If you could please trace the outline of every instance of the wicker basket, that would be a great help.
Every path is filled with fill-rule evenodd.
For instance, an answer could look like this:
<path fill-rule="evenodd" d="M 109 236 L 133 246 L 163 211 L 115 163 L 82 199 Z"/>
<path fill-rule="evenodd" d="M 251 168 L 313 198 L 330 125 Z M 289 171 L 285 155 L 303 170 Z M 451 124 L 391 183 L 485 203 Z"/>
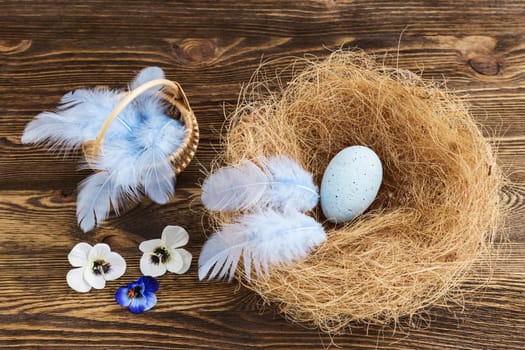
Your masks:
<path fill-rule="evenodd" d="M 199 141 L 199 132 L 197 120 L 191 108 L 188 100 L 181 86 L 176 82 L 165 79 L 156 79 L 143 84 L 127 93 L 106 119 L 101 128 L 95 140 L 91 140 L 84 143 L 82 148 L 86 160 L 93 170 L 99 170 L 93 165 L 96 158 L 100 155 L 106 134 L 109 128 L 113 122 L 129 103 L 146 91 L 154 87 L 163 86 L 160 95 L 164 101 L 166 101 L 169 107 L 166 113 L 169 117 L 180 121 L 185 125 L 186 129 L 184 137 L 180 147 L 171 154 L 170 161 L 177 176 L 188 166 L 196 152 Z"/>

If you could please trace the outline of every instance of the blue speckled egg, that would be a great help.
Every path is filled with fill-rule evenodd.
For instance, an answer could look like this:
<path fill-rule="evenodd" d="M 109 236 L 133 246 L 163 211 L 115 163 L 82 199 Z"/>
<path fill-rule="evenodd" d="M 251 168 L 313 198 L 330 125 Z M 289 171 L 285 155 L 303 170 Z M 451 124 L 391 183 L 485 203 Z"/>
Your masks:
<path fill-rule="evenodd" d="M 354 146 L 343 149 L 330 161 L 323 176 L 320 190 L 321 204 L 322 209 L 325 216 L 329 221 L 336 223 L 340 223 L 351 220 L 366 210 L 374 200 L 377 194 L 381 184 L 383 174 L 381 161 L 375 152 L 369 148 L 364 146 Z"/>

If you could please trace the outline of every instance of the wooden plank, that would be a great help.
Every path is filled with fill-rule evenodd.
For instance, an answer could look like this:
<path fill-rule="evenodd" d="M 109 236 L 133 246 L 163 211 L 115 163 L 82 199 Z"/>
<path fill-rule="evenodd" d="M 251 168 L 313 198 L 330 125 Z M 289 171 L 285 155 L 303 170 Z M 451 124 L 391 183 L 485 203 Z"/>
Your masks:
<path fill-rule="evenodd" d="M 118 236 L 131 234 L 130 241 L 115 246 L 127 247 L 127 243 L 134 245 L 137 239 L 146 239 L 157 238 L 166 225 L 180 225 L 186 228 L 198 248 L 206 236 L 212 233 L 207 217 L 200 203 L 200 190 L 193 185 L 187 187 L 179 186 L 177 195 L 166 205 L 159 205 L 147 200 L 130 208 L 119 216 L 112 214 L 98 232 L 84 234 L 76 224 L 76 193 L 57 190 L 40 191 L 36 190 L 18 190 L 0 191 L 0 225 L 5 233 L 0 236 L 0 253 L 21 250 L 36 250 L 45 242 L 52 242 L 53 247 L 70 248 L 80 240 L 95 242 L 101 238 L 112 234 Z M 525 243 L 523 232 L 525 225 L 525 208 L 523 204 L 525 197 L 525 183 L 507 186 L 500 196 L 507 214 L 506 228 L 502 233 L 513 243 Z M 120 230 L 124 232 L 112 232 Z"/>
<path fill-rule="evenodd" d="M 218 149 L 219 134 L 224 118 L 222 103 L 229 104 L 229 111 L 237 100 L 241 84 L 247 81 L 260 62 L 263 53 L 269 57 L 285 57 L 274 67 L 277 71 L 295 59 L 284 55 L 302 56 L 305 52 L 322 56 L 329 52 L 317 40 L 309 39 L 264 37 L 254 40 L 243 37 L 155 40 L 151 43 L 135 39 L 126 44 L 126 51 L 122 52 L 123 41 L 110 45 L 94 40 L 65 40 L 58 43 L 52 41 L 19 43 L 19 49 L 12 45 L 10 54 L 0 58 L 4 71 L 0 79 L 0 87 L 4 101 L 0 105 L 0 112 L 4 117 L 0 119 L 0 185 L 10 189 L 32 186 L 46 186 L 54 188 L 72 188 L 87 172 L 76 173 L 78 153 L 63 158 L 51 156 L 41 148 L 20 145 L 20 137 L 26 124 L 39 112 L 54 109 L 61 95 L 73 89 L 98 85 L 123 86 L 144 64 L 155 64 L 166 68 L 168 76 L 181 82 L 187 92 L 200 122 L 202 138 L 197 161 L 187 171 L 191 177 L 198 176 L 202 164 L 209 164 Z M 516 154 L 516 149 L 523 148 L 521 135 L 525 134 L 525 102 L 524 63 L 521 59 L 523 46 L 509 41 L 513 35 L 509 33 L 498 40 L 491 37 L 468 36 L 464 38 L 449 36 L 424 37 L 404 36 L 403 47 L 399 52 L 399 60 L 396 55 L 388 57 L 386 63 L 419 72 L 427 79 L 441 81 L 445 78 L 450 89 L 464 95 L 472 110 L 473 116 L 483 124 L 486 135 L 512 139 L 510 148 L 500 145 L 501 154 Z M 494 76 L 479 73 L 471 66 L 471 59 L 493 57 L 497 65 L 501 61 L 502 69 Z M 379 42 L 385 47 L 379 48 L 377 43 L 369 45 L 368 51 L 377 55 L 378 59 L 396 50 L 396 37 L 391 35 L 387 42 Z M 329 36 L 324 44 L 334 49 L 344 43 L 365 45 L 371 39 L 361 37 L 358 41 L 347 37 Z M 27 184 L 26 177 L 39 172 L 39 183 Z M 109 57 L 120 57 L 112 63 L 99 65 Z M 515 161 L 519 168 L 523 162 Z"/>
<path fill-rule="evenodd" d="M 72 197 L 59 191 L 33 191 L 4 191 L 0 193 L 0 225 L 5 233 L 0 236 L 0 278 L 4 292 L 3 302 L 0 306 L 0 344 L 7 347 L 24 348 L 41 346 L 58 349 L 85 345 L 88 338 L 90 348 L 106 348 L 139 346 L 145 348 L 212 348 L 216 349 L 251 348 L 297 349 L 316 348 L 331 341 L 329 337 L 286 323 L 267 306 L 260 312 L 261 301 L 246 289 L 220 282 L 198 282 L 195 262 L 187 274 L 175 277 L 167 275 L 160 279 L 162 286 L 157 307 L 141 317 L 140 321 L 114 304 L 112 294 L 119 285 L 139 276 L 139 252 L 136 247 L 139 240 L 157 237 L 166 224 L 181 224 L 190 231 L 191 238 L 187 248 L 197 258 L 204 238 L 203 233 L 211 233 L 201 222 L 198 204 L 187 210 L 188 200 L 184 198 L 162 207 L 149 203 L 142 204 L 118 218 L 113 217 L 94 235 L 81 233 L 75 223 L 75 203 Z M 351 335 L 336 336 L 333 340 L 338 346 L 360 349 L 404 349 L 415 348 L 438 349 L 477 349 L 484 346 L 495 350 L 503 343 L 507 349 L 520 349 L 525 323 L 519 316 L 525 306 L 522 292 L 525 287 L 525 242 L 522 233 L 525 226 L 523 201 L 525 190 L 521 187 L 507 191 L 503 201 L 512 209 L 507 226 L 511 241 L 502 245 L 502 254 L 491 264 L 494 268 L 492 279 L 487 283 L 474 277 L 464 283 L 477 293 L 466 296 L 466 310 L 434 308 L 417 321 L 423 328 L 410 331 L 408 336 L 401 330 L 380 327 L 354 328 Z M 65 275 L 69 268 L 66 256 L 72 246 L 80 241 L 94 242 L 109 235 L 113 249 L 121 253 L 128 261 L 128 273 L 121 280 L 109 282 L 106 289 L 82 295 L 72 291 L 65 285 Z M 188 198 L 196 192 L 193 187 L 181 189 Z M 131 239 L 113 240 L 113 235 Z M 485 280 L 488 276 L 485 269 L 480 276 Z"/>
<path fill-rule="evenodd" d="M 213 31 L 222 34 L 238 34 L 254 36 L 267 35 L 285 36 L 289 35 L 321 37 L 334 34 L 343 35 L 350 33 L 361 35 L 372 31 L 377 33 L 400 32 L 408 25 L 423 35 L 434 35 L 444 30 L 457 35 L 491 33 L 496 33 L 503 28 L 522 29 L 524 9 L 520 1 L 481 2 L 472 0 L 462 2 L 460 6 L 453 0 L 435 2 L 409 1 L 402 3 L 385 0 L 372 2 L 364 0 L 355 1 L 349 0 L 340 1 L 320 0 L 306 2 L 269 0 L 244 3 L 228 0 L 218 2 L 211 0 L 195 2 L 173 1 L 160 6 L 153 6 L 145 0 L 128 3 L 124 6 L 118 2 L 107 3 L 101 0 L 93 0 L 77 3 L 69 1 L 26 1 L 4 0 L 0 5 L 0 22 L 5 24 L 0 32 L 3 37 L 12 39 L 23 38 L 56 38 L 57 32 L 63 38 L 89 38 L 111 36 L 125 38 L 129 36 L 144 38 L 169 37 L 176 33 L 183 37 L 193 36 L 206 37 Z"/>
<path fill-rule="evenodd" d="M 61 0 L 0 0 L 0 283 L 3 297 L 0 306 L 0 348 L 5 349 L 137 348 L 152 349 L 194 348 L 199 349 L 320 349 L 334 343 L 345 349 L 522 349 L 525 342 L 525 258 L 525 7 L 523 1 L 393 1 L 340 0 L 286 1 L 265 0 L 242 2 L 229 0 L 167 1 L 154 3 L 142 0 L 132 2 L 92 0 L 77 2 Z M 351 333 L 330 337 L 285 321 L 251 292 L 235 284 L 198 281 L 196 261 L 186 275 L 163 275 L 156 308 L 142 315 L 132 315 L 113 302 L 115 288 L 139 276 L 139 241 L 157 237 L 168 223 L 186 226 L 191 236 L 188 248 L 196 259 L 207 234 L 212 233 L 198 199 L 202 174 L 220 149 L 219 138 L 224 120 L 223 103 L 228 111 L 236 102 L 241 85 L 247 82 L 262 60 L 281 58 L 271 67 L 278 71 L 303 54 L 325 55 L 338 47 L 357 47 L 375 55 L 380 61 L 421 74 L 427 80 L 446 81 L 449 89 L 463 96 L 471 106 L 472 114 L 497 150 L 499 161 L 511 181 L 500 195 L 509 215 L 498 244 L 503 252 L 492 262 L 493 276 L 487 283 L 486 258 L 479 265 L 479 273 L 463 283 L 474 292 L 466 296 L 466 309 L 436 307 L 416 320 L 403 320 L 404 324 L 414 322 L 423 328 L 411 330 L 407 336 L 401 329 L 355 326 Z M 20 144 L 20 137 L 26 124 L 39 112 L 53 109 L 66 91 L 95 85 L 124 86 L 141 67 L 157 64 L 184 86 L 199 120 L 202 136 L 197 157 L 177 181 L 177 196 L 167 205 L 161 206 L 145 201 L 118 217 L 112 216 L 102 228 L 84 235 L 77 226 L 75 212 L 76 185 L 90 172 L 77 172 L 78 152 L 61 157 L 34 146 Z M 79 241 L 97 242 L 107 241 L 128 261 L 128 273 L 121 280 L 109 282 L 107 288 L 81 295 L 68 288 L 64 278 L 68 270 L 67 253 Z"/>
<path fill-rule="evenodd" d="M 4 296 L 1 306 L 0 343 L 3 347 L 22 348 L 34 347 L 55 348 L 81 347 L 98 348 L 135 347 L 148 348 L 207 348 L 222 349 L 245 348 L 298 349 L 319 348 L 321 343 L 330 344 L 329 337 L 287 323 L 267 307 L 263 313 L 258 311 L 259 300 L 247 290 L 223 283 L 198 283 L 195 264 L 187 274 L 174 278 L 171 274 L 160 278 L 161 288 L 158 293 L 158 304 L 154 309 L 140 316 L 132 315 L 114 303 L 113 294 L 118 286 L 138 276 L 139 255 L 136 249 L 119 249 L 128 262 L 128 273 L 122 280 L 109 282 L 106 289 L 80 294 L 68 289 L 64 281 L 68 269 L 66 257 L 68 249 L 42 244 L 47 238 L 42 235 L 40 247 L 34 249 L 15 251 L 0 257 L 0 266 Z M 415 348 L 438 349 L 478 349 L 482 347 L 498 350 L 504 344 L 506 349 L 521 349 L 525 321 L 516 317 L 525 307 L 525 301 L 522 296 L 524 271 L 519 266 L 524 264 L 525 243 L 514 243 L 510 253 L 494 263 L 494 275 L 483 291 L 467 297 L 467 306 L 463 313 L 457 307 L 447 310 L 436 308 L 419 321 L 421 326 L 431 319 L 429 327 L 411 331 L 409 337 L 400 330 L 375 328 L 354 328 L 351 336 L 337 336 L 333 339 L 339 346 L 360 349 L 396 349 Z M 480 287 L 478 280 L 466 281 L 474 288 Z M 190 250 L 195 254 L 195 246 L 190 242 Z"/>

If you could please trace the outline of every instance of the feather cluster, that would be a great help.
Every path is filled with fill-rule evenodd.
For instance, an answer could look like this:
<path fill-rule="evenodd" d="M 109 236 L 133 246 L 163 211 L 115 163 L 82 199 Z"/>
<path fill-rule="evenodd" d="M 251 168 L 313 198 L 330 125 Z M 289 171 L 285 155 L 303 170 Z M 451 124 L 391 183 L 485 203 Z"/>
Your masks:
<path fill-rule="evenodd" d="M 83 163 L 80 168 L 93 168 L 97 171 L 80 183 L 77 201 L 77 218 L 82 230 L 86 232 L 101 224 L 108 216 L 112 207 L 118 215 L 120 209 L 131 201 L 138 201 L 145 194 L 158 204 L 165 204 L 175 192 L 175 174 L 168 157 L 181 145 L 185 132 L 185 127 L 182 122 L 168 117 L 165 113 L 165 106 L 158 94 L 158 88 L 151 88 L 131 102 L 118 116 L 108 130 L 99 157 L 91 164 Z M 95 139 L 104 121 L 125 95 L 125 90 L 95 89 L 81 89 L 65 94 L 56 112 L 45 112 L 38 115 L 27 125 L 22 138 L 22 143 L 34 143 L 47 145 L 51 148 L 68 151 L 80 148 L 87 141 Z M 128 88 L 131 90 L 149 81 L 164 78 L 164 73 L 159 67 L 150 67 L 142 70 Z"/>
<path fill-rule="evenodd" d="M 313 180 L 313 176 L 294 161 L 284 156 L 258 159 L 259 166 L 250 160 L 246 160 L 236 166 L 222 168 L 209 176 L 204 182 L 202 188 L 202 202 L 209 211 L 242 211 L 246 213 L 230 224 L 223 225 L 220 231 L 214 233 L 204 245 L 199 260 L 199 279 L 204 279 L 209 273 L 209 280 L 216 277 L 220 279 L 227 277 L 231 281 L 242 256 L 246 278 L 250 282 L 252 266 L 258 275 L 268 274 L 270 266 L 289 263 L 304 257 L 315 247 L 327 239 L 323 227 L 313 218 L 302 213 L 313 209 L 317 205 L 319 198 L 318 189 Z"/>

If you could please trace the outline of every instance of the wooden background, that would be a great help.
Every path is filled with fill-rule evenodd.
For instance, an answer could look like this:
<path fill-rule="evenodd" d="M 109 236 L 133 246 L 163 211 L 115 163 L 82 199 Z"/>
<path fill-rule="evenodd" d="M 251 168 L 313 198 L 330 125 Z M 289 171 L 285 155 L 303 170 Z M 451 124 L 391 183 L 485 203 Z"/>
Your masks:
<path fill-rule="evenodd" d="M 332 341 L 344 349 L 525 349 L 525 208 L 525 1 L 455 0 L 425 1 L 295 1 L 259 0 L 255 1 L 209 0 L 187 1 L 47 1 L 0 0 L 0 348 L 30 349 L 118 348 L 267 349 L 319 349 L 330 345 L 332 339 L 313 330 L 287 323 L 269 307 L 260 312 L 258 297 L 234 284 L 197 282 L 196 264 L 183 276 L 166 275 L 160 279 L 159 303 L 149 312 L 134 316 L 113 301 L 115 288 L 139 276 L 139 251 L 127 241 L 158 237 L 166 224 L 178 224 L 187 228 L 191 236 L 188 249 L 197 257 L 204 239 L 198 196 L 202 169 L 208 167 L 218 148 L 218 136 L 224 119 L 223 104 L 235 104 L 241 84 L 247 81 L 262 59 L 312 54 L 325 55 L 331 48 L 358 47 L 376 55 L 396 54 L 399 40 L 399 67 L 421 72 L 424 78 L 449 81 L 447 86 L 467 98 L 476 119 L 485 126 L 485 132 L 499 148 L 499 160 L 513 183 L 501 195 L 510 213 L 506 228 L 509 239 L 505 255 L 496 261 L 494 275 L 482 294 L 468 296 L 465 309 L 433 309 L 429 313 L 430 325 L 407 334 L 374 327 L 353 329 L 351 334 L 335 336 Z M 76 185 L 89 173 L 76 171 L 78 153 L 62 158 L 37 147 L 21 145 L 20 137 L 26 124 L 40 111 L 53 109 L 66 91 L 95 85 L 124 86 L 140 68 L 150 65 L 162 66 L 169 77 L 182 83 L 200 122 L 202 138 L 196 158 L 179 179 L 177 196 L 170 205 L 141 204 L 122 216 L 110 218 L 103 229 L 84 236 L 77 227 L 75 213 Z M 94 241 L 104 236 L 128 261 L 127 275 L 104 288 L 83 295 L 69 289 L 64 278 L 70 267 L 66 255 L 77 241 Z M 465 282 L 476 288 L 476 281 Z"/>

